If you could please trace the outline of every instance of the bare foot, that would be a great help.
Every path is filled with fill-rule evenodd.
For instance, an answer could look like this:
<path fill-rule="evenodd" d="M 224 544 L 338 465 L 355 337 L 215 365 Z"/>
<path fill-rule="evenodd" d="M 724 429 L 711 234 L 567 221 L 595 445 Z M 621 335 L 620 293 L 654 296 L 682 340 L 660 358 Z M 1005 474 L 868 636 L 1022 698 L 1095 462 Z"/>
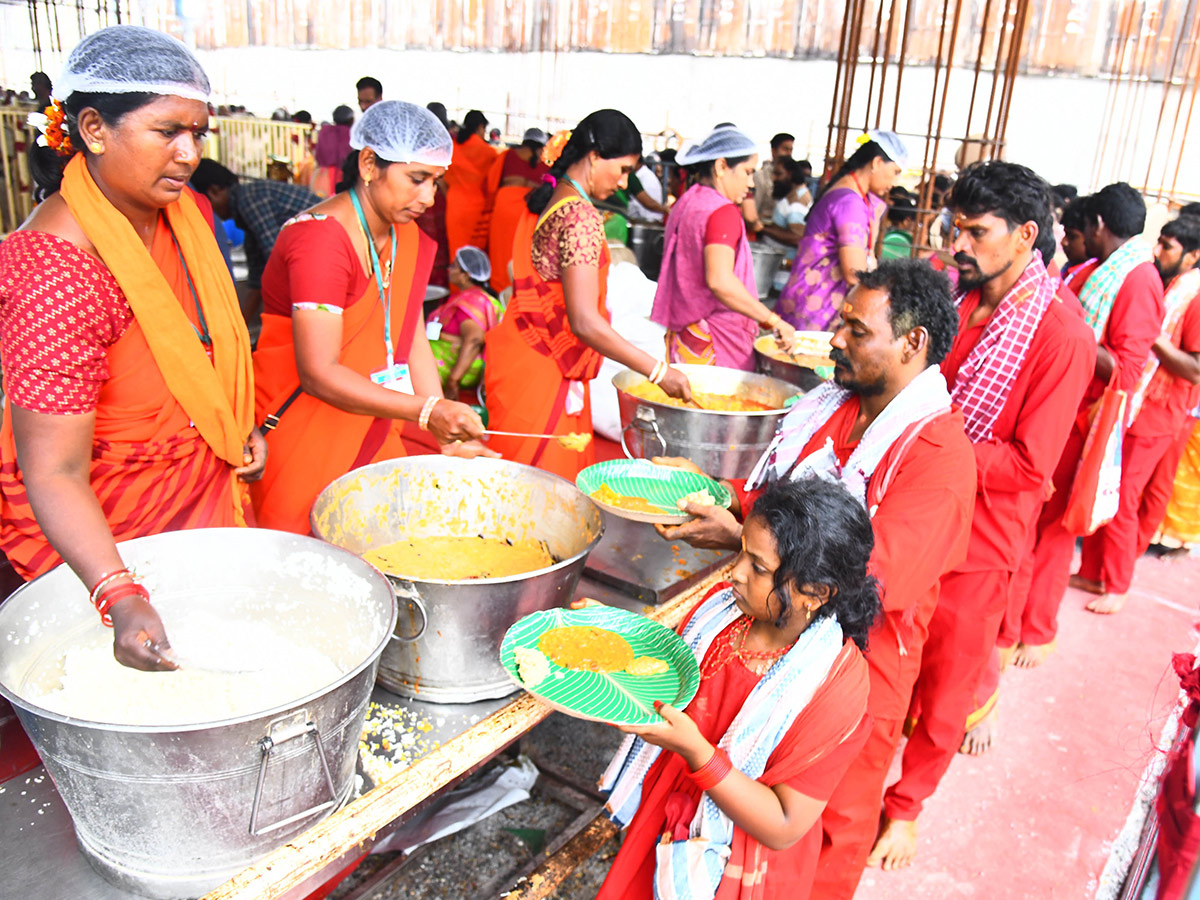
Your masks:
<path fill-rule="evenodd" d="M 1072 574 L 1069 579 L 1069 586 L 1073 588 L 1094 594 L 1104 594 L 1105 590 L 1104 583 L 1088 579 L 1078 574 Z"/>
<path fill-rule="evenodd" d="M 1124 594 L 1104 594 L 1091 601 L 1086 605 L 1086 609 L 1092 612 L 1100 614 L 1113 614 L 1119 612 L 1123 607 L 1128 596 Z"/>
<path fill-rule="evenodd" d="M 882 820 L 876 841 L 867 861 L 867 866 L 880 867 L 885 871 L 891 871 L 909 866 L 915 857 L 917 848 L 917 822 L 889 818 L 885 815 Z"/>
<path fill-rule="evenodd" d="M 1032 668 L 1042 664 L 1055 649 L 1056 642 L 1052 640 L 1049 644 L 1038 645 L 1018 644 L 1013 657 L 1013 665 L 1022 668 Z"/>
<path fill-rule="evenodd" d="M 1001 672 L 1004 672 L 1012 662 L 1014 654 L 1017 648 L 1016 644 L 1006 647 L 998 647 L 997 649 L 999 660 L 999 668 Z"/>
<path fill-rule="evenodd" d="M 968 755 L 978 756 L 987 752 L 998 738 L 999 731 L 998 714 L 998 705 L 994 705 L 990 711 L 972 728 L 966 732 L 959 752 Z"/>

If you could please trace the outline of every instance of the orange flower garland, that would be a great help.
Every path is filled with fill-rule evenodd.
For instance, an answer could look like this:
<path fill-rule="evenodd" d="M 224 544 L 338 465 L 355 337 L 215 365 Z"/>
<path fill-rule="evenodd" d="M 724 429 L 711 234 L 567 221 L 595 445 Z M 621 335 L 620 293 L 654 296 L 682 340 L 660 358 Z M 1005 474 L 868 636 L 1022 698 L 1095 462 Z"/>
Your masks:
<path fill-rule="evenodd" d="M 572 135 L 572 131 L 568 129 L 564 129 L 557 132 L 551 137 L 544 147 L 542 153 L 542 160 L 546 166 L 553 166 L 559 158 Z"/>
<path fill-rule="evenodd" d="M 28 118 L 29 124 L 41 131 L 41 136 L 38 140 L 39 145 L 49 147 L 64 157 L 72 155 L 76 149 L 72 143 L 66 125 L 65 110 L 60 100 L 53 99 L 41 114 L 31 114 Z"/>

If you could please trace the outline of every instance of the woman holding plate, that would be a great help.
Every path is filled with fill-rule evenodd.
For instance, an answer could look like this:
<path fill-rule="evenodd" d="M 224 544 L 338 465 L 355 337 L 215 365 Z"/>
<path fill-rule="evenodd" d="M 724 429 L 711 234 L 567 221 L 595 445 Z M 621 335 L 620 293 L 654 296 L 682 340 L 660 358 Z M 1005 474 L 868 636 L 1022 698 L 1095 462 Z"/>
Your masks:
<path fill-rule="evenodd" d="M 782 900 L 809 896 L 822 839 L 820 819 L 825 804 L 869 732 L 867 666 L 861 651 L 880 606 L 877 583 L 866 573 L 873 539 L 867 512 L 841 486 L 811 479 L 773 485 L 762 494 L 745 526 L 741 551 L 727 584 L 717 586 L 690 614 L 680 633 L 699 661 L 701 687 L 683 711 L 656 702 L 660 723 L 622 727 L 629 735 L 602 778 L 601 787 L 610 793 L 606 809 L 628 831 L 597 900 L 646 900 L 656 897 Z"/>

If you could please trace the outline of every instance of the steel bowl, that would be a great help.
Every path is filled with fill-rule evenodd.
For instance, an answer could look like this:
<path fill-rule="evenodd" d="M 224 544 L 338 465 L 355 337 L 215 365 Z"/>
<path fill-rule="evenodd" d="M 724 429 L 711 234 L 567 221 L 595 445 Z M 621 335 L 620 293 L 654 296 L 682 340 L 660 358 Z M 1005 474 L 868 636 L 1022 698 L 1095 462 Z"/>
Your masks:
<path fill-rule="evenodd" d="M 66 716 L 39 706 L 35 699 L 54 686 L 56 661 L 76 642 L 112 639 L 88 600 L 88 590 L 64 564 L 16 590 L 0 608 L 0 693 L 11 702 L 71 815 L 82 854 L 107 881 L 139 895 L 166 900 L 201 896 L 324 818 L 347 799 L 352 791 L 360 738 L 380 656 L 394 629 L 397 603 L 387 580 L 359 557 L 311 538 L 263 529 L 213 528 L 163 533 L 118 544 L 122 559 L 143 577 L 165 621 L 201 606 L 237 627 L 238 622 L 266 622 L 292 642 L 322 650 L 343 672 L 336 681 L 291 703 L 219 721 L 163 726 L 115 725 Z"/>
<path fill-rule="evenodd" d="M 516 689 L 498 660 L 502 636 L 517 619 L 532 612 L 566 604 L 571 599 L 587 558 L 603 534 L 603 518 L 593 503 L 570 482 L 537 468 L 497 459 L 462 459 L 443 456 L 419 456 L 376 463 L 356 470 L 334 481 L 317 497 L 311 516 L 313 535 L 358 554 L 405 538 L 480 535 L 504 539 L 544 541 L 556 563 L 551 566 L 511 577 L 462 580 L 415 579 L 389 575 L 400 602 L 399 635 L 408 642 L 393 642 L 383 653 L 378 678 L 381 686 L 400 695 L 435 703 L 461 703 L 506 696 Z"/>
<path fill-rule="evenodd" d="M 811 367 L 781 359 L 769 352 L 770 347 L 775 343 L 774 335 L 766 334 L 757 338 L 754 345 L 757 371 L 761 374 L 791 383 L 805 391 L 811 390 L 823 383 L 824 379 Z"/>
<path fill-rule="evenodd" d="M 680 407 L 639 398 L 628 392 L 630 387 L 646 380 L 644 375 L 626 369 L 612 379 L 617 390 L 622 433 L 622 447 L 629 458 L 651 458 L 655 456 L 676 456 L 689 458 L 708 474 L 720 478 L 746 477 L 771 441 L 786 412 L 784 403 L 799 392 L 795 385 L 780 379 L 735 369 L 701 365 L 674 365 L 689 378 L 694 391 L 742 397 L 772 406 L 770 410 L 747 412 L 712 411 Z"/>

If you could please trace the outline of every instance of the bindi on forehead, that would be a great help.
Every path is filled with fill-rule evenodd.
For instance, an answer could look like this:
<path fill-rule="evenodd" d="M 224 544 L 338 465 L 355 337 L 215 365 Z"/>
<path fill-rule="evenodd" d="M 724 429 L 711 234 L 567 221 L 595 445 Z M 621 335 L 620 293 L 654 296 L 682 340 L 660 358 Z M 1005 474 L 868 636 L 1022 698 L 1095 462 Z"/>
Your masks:
<path fill-rule="evenodd" d="M 843 316 L 849 315 L 854 313 L 854 308 L 853 304 L 849 302 L 845 302 L 842 308 L 842 312 Z"/>

